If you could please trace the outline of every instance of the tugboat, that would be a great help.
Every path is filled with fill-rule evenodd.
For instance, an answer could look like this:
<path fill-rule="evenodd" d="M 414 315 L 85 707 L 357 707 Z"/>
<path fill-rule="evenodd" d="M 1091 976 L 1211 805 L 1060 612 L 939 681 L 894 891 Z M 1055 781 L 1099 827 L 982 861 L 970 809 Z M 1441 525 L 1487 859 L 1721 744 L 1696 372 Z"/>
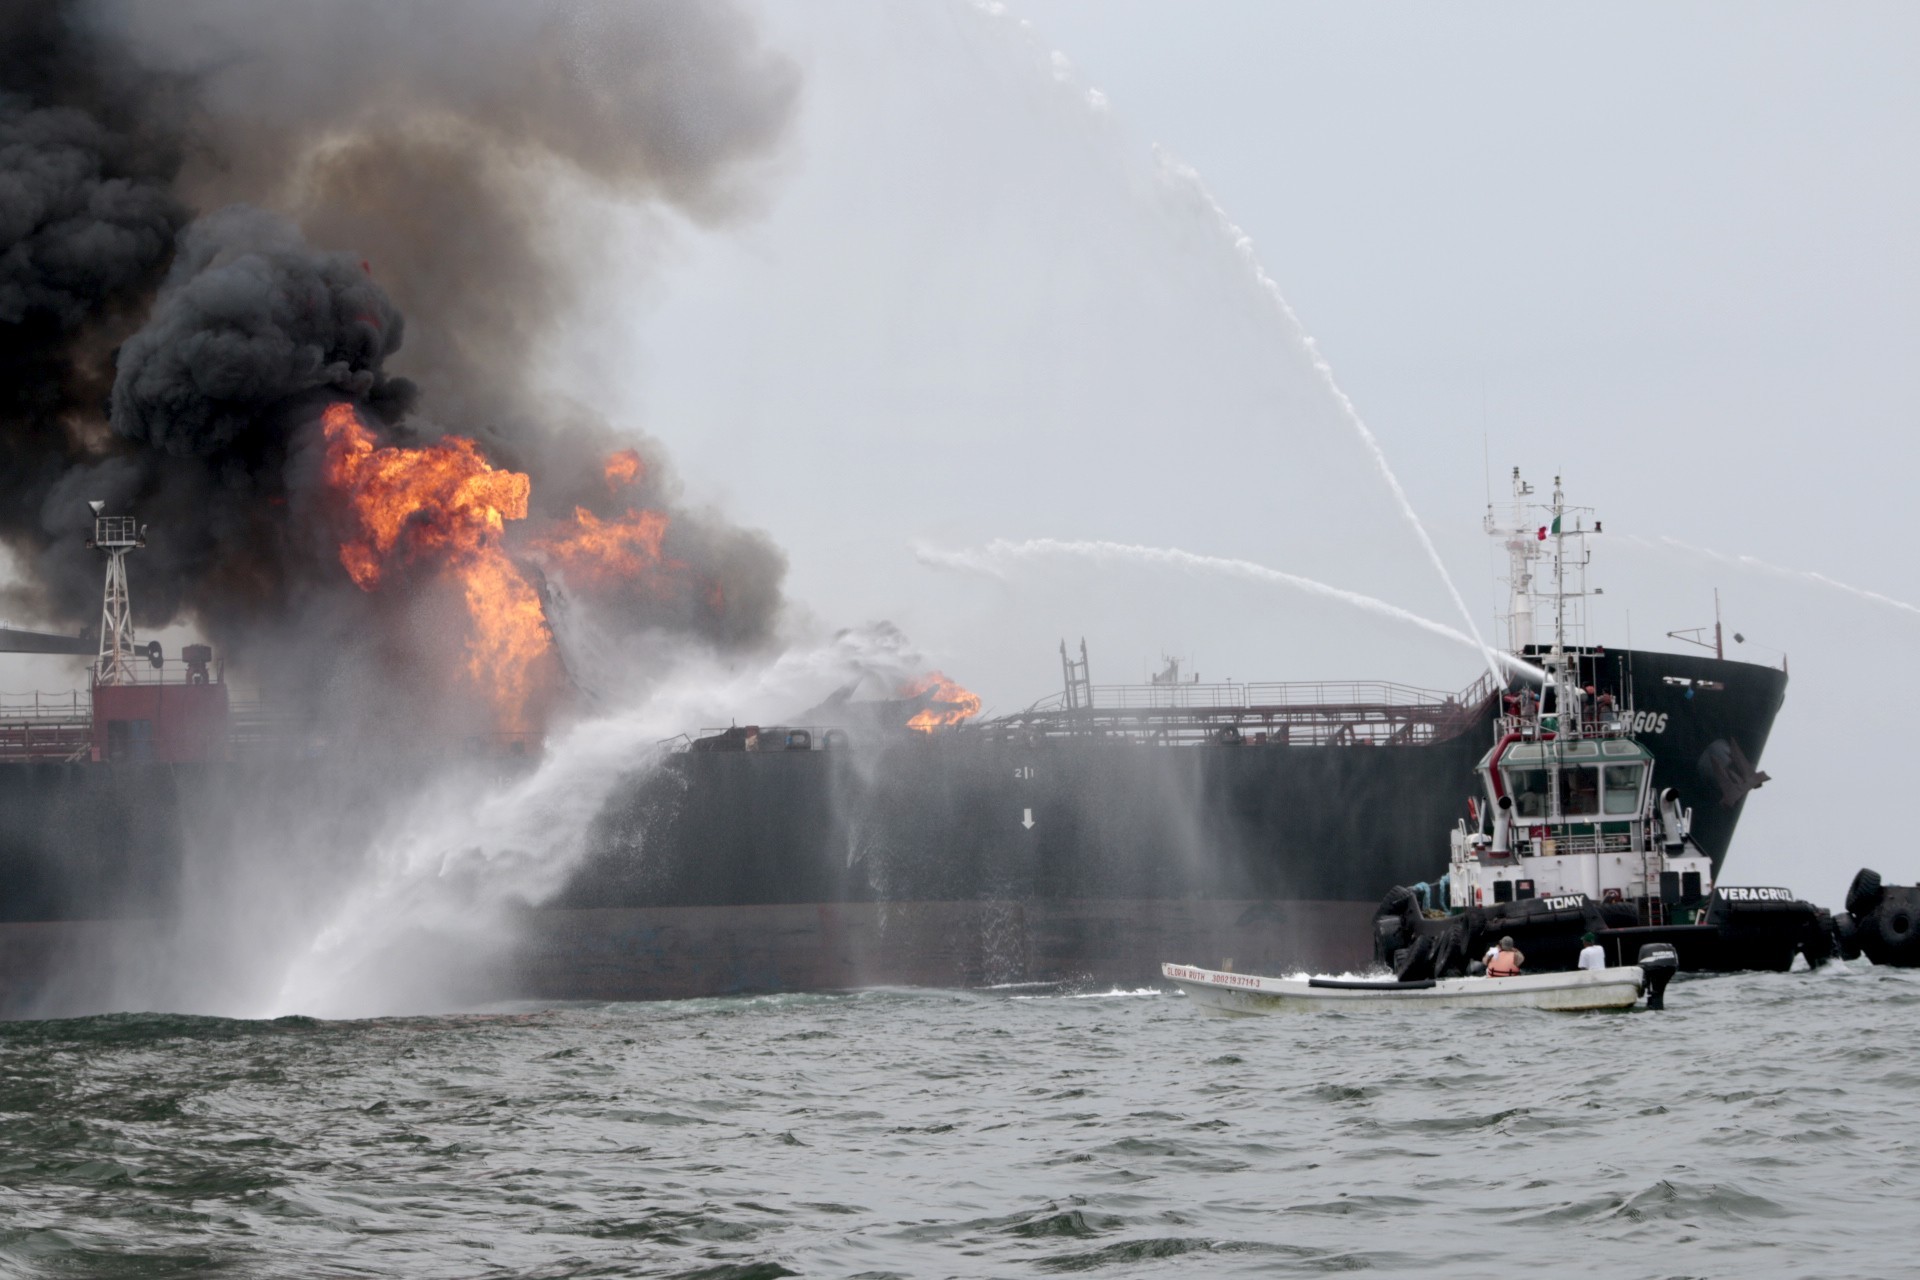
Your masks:
<path fill-rule="evenodd" d="M 1538 689 L 1529 678 L 1509 685 L 1493 727 L 1495 742 L 1476 765 L 1481 790 L 1452 834 L 1450 865 L 1438 882 L 1391 889 L 1375 915 L 1374 958 L 1402 982 L 1467 975 L 1500 937 L 1513 937 L 1532 973 L 1573 969 L 1583 946 L 1598 940 L 1610 965 L 1625 965 L 1648 943 L 1672 946 L 1684 971 L 1787 970 L 1798 954 L 1817 966 L 1834 954 L 1832 919 L 1785 888 L 1716 885 L 1713 860 L 1691 837 L 1692 814 L 1672 788 L 1656 791 L 1653 752 L 1633 735 L 1647 719 L 1632 704 L 1632 682 L 1621 682 L 1620 698 L 1580 679 L 1594 656 L 1568 634 L 1581 617 L 1591 509 L 1567 507 L 1557 476 L 1551 504 L 1542 514 L 1541 541 L 1551 538 L 1551 644 L 1526 650 L 1538 664 Z"/>

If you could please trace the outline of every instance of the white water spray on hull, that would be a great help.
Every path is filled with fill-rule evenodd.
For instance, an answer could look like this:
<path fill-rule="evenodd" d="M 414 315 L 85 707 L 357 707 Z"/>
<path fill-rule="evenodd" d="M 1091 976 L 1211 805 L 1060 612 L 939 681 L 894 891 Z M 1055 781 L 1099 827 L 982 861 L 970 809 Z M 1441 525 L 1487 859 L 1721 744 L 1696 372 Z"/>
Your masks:
<path fill-rule="evenodd" d="M 737 712 L 778 714 L 812 704 L 861 675 L 917 667 L 922 661 L 891 627 L 842 632 L 828 643 L 792 649 L 772 659 L 730 660 L 699 649 L 634 655 L 634 661 L 654 671 L 650 688 L 626 705 L 553 735 L 538 766 L 515 778 L 482 767 L 441 778 L 383 827 L 355 880 L 304 920 L 287 920 L 284 933 L 301 936 L 282 956 L 256 959 L 283 966 L 275 994 L 241 1016 L 307 1015 L 353 1017 L 440 1010 L 498 997 L 490 985 L 519 940 L 517 913 L 556 895 L 589 855 L 593 827 L 612 796 L 658 765 L 673 738 L 690 726 L 725 724 Z"/>

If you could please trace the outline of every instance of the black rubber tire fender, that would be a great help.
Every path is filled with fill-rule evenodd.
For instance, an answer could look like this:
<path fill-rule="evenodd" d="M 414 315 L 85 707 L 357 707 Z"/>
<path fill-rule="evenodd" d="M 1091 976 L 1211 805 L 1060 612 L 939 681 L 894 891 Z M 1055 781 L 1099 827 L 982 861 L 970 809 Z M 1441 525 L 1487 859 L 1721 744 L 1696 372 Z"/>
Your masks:
<path fill-rule="evenodd" d="M 1466 976 L 1469 959 L 1467 932 L 1463 921 L 1455 921 L 1440 935 L 1437 943 L 1433 976 L 1437 978 L 1450 978 Z"/>
<path fill-rule="evenodd" d="M 1883 898 L 1884 891 L 1880 875 L 1872 869 L 1862 868 L 1857 873 L 1850 886 L 1845 899 L 1846 910 L 1857 920 L 1872 914 Z"/>
<path fill-rule="evenodd" d="M 1376 912 L 1376 916 L 1394 915 L 1399 916 L 1418 915 L 1420 909 L 1417 895 L 1409 888 L 1402 886 L 1394 886 L 1384 897 Z"/>
<path fill-rule="evenodd" d="M 1390 967 L 1395 963 L 1396 956 L 1410 941 L 1410 932 L 1405 921 L 1395 916 L 1378 916 L 1375 921 L 1375 957 L 1377 961 Z"/>
<path fill-rule="evenodd" d="M 1859 924 L 1850 913 L 1842 912 L 1834 916 L 1832 924 L 1834 940 L 1837 952 L 1842 959 L 1850 961 L 1859 959 L 1862 953 L 1859 938 Z"/>
<path fill-rule="evenodd" d="M 1816 968 L 1834 958 L 1837 947 L 1832 919 L 1824 909 L 1816 909 L 1811 919 L 1807 922 L 1802 935 L 1800 950 L 1811 968 Z"/>
<path fill-rule="evenodd" d="M 1882 898 L 1875 915 L 1874 925 L 1889 962 L 1898 963 L 1893 957 L 1916 946 L 1916 940 L 1920 940 L 1920 906 L 1907 895 L 1897 899 Z"/>
<path fill-rule="evenodd" d="M 1409 948 L 1395 968 L 1395 980 L 1403 982 L 1423 980 L 1434 976 L 1435 940 L 1431 935 L 1422 935 Z"/>

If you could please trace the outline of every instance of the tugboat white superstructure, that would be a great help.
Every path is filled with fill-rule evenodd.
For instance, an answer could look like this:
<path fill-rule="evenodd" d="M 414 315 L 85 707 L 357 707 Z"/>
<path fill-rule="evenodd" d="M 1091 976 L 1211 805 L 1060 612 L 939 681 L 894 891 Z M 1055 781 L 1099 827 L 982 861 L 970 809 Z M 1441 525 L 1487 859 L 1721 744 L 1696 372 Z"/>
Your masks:
<path fill-rule="evenodd" d="M 1594 681 L 1607 666 L 1605 652 L 1584 644 L 1587 600 L 1588 537 L 1603 531 L 1591 508 L 1568 507 L 1558 476 L 1549 504 L 1530 504 L 1533 490 L 1514 470 L 1512 515 L 1498 521 L 1490 506 L 1485 529 L 1503 541 L 1509 557 L 1508 644 L 1538 668 L 1503 693 L 1492 746 L 1476 765 L 1479 790 L 1452 835 L 1448 870 L 1438 883 L 1391 890 L 1375 918 L 1375 957 L 1404 981 L 1466 973 L 1490 941 L 1513 934 L 1533 971 L 1571 968 L 1587 934 L 1595 936 L 1613 965 L 1628 962 L 1640 945 L 1674 946 L 1683 969 L 1786 968 L 1799 953 L 1815 964 L 1833 954 L 1829 918 L 1784 888 L 1717 886 L 1712 859 L 1690 837 L 1692 812 L 1654 777 L 1654 754 L 1636 735 L 1658 735 L 1666 726 L 1632 705 L 1632 680 Z"/>
<path fill-rule="evenodd" d="M 1575 654 L 1584 631 L 1589 534 L 1601 531 L 1590 509 L 1567 507 L 1559 479 L 1536 525 L 1526 501 L 1532 491 L 1515 470 L 1513 519 L 1498 525 L 1489 510 L 1487 531 L 1504 539 L 1510 556 L 1509 638 L 1515 653 L 1534 653 L 1541 673 L 1540 688 L 1526 686 L 1506 694 L 1494 745 L 1476 766 L 1482 793 L 1469 803 L 1473 821 L 1462 821 L 1452 835 L 1446 906 L 1453 911 L 1537 899 L 1562 900 L 1583 896 L 1592 902 L 1631 906 L 1637 924 L 1696 923 L 1713 888 L 1711 860 L 1687 836 L 1691 817 L 1671 791 L 1655 796 L 1652 752 L 1631 736 L 1640 720 L 1629 700 L 1581 682 Z M 1553 642 L 1542 651 L 1533 640 L 1542 613 L 1547 613 Z M 1542 549 L 1550 549 L 1549 590 L 1540 591 Z"/>

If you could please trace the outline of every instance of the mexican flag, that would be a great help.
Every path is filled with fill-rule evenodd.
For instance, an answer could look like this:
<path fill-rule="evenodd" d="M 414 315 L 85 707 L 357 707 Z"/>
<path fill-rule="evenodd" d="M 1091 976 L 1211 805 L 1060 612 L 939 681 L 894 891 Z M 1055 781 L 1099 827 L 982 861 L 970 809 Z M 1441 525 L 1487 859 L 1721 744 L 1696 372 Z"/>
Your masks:
<path fill-rule="evenodd" d="M 1550 534 L 1558 536 L 1561 532 L 1561 518 L 1556 516 L 1552 522 L 1551 526 L 1540 526 L 1537 532 L 1537 539 L 1543 541 L 1547 539 Z"/>

